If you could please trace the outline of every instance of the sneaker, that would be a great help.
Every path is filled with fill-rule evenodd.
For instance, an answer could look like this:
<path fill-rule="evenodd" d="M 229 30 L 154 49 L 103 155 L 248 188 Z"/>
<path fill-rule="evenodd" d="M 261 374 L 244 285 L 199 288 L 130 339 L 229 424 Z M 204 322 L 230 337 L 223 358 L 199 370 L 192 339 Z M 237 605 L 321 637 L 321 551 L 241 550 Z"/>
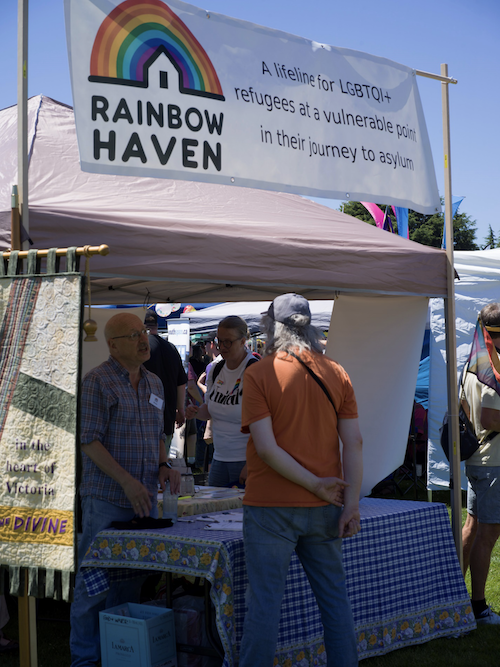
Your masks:
<path fill-rule="evenodd" d="M 489 606 L 488 606 L 480 615 L 476 617 L 476 623 L 481 624 L 489 624 L 500 625 L 500 615 L 493 612 Z"/>

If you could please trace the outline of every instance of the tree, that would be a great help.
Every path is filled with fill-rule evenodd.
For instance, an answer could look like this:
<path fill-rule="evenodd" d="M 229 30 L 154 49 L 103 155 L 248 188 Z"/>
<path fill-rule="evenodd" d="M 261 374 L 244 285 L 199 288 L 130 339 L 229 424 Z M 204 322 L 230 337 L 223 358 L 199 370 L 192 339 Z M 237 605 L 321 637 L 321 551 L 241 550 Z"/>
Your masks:
<path fill-rule="evenodd" d="M 484 244 L 482 249 L 492 249 L 496 247 L 497 245 L 497 239 L 496 239 L 493 231 L 491 225 L 489 225 L 489 230 L 488 234 L 485 238 L 484 240 Z"/>
<path fill-rule="evenodd" d="M 442 246 L 444 219 L 443 213 L 429 215 L 422 214 L 409 209 L 408 223 L 410 239 L 421 244 L 439 248 Z M 457 213 L 453 218 L 454 236 L 454 250 L 479 250 L 476 241 L 476 223 L 466 213 Z M 346 214 L 351 215 L 371 224 L 375 224 L 374 220 L 362 204 L 358 202 L 345 202 L 342 209 Z M 385 205 L 378 205 L 384 211 Z"/>

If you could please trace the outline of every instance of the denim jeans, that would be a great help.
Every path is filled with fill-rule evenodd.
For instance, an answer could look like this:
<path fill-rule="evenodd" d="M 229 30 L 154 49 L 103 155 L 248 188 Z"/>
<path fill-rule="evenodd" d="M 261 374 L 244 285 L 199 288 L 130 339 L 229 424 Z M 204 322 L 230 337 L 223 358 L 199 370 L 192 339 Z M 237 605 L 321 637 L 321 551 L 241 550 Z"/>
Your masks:
<path fill-rule="evenodd" d="M 229 462 L 219 461 L 214 458 L 213 457 L 210 469 L 208 480 L 208 486 L 228 487 L 239 483 L 239 477 L 241 472 L 247 461 L 233 461 Z"/>
<path fill-rule="evenodd" d="M 246 564 L 249 582 L 247 593 L 248 610 L 245 618 L 240 653 L 239 667 L 271 667 L 275 657 L 280 617 L 280 611 L 291 555 L 295 549 L 303 566 L 319 607 L 324 631 L 324 641 L 329 664 L 341 667 L 351 667 L 358 664 L 357 648 L 351 608 L 346 589 L 341 550 L 341 541 L 338 537 L 338 525 L 341 509 L 331 505 L 317 507 L 262 507 L 244 506 L 244 520 L 243 529 Z"/>
<path fill-rule="evenodd" d="M 138 602 L 140 597 L 140 591 L 147 575 L 119 582 L 113 584 L 110 590 L 98 595 L 89 597 L 86 588 L 80 569 L 76 577 L 73 601 L 70 614 L 71 622 L 70 644 L 72 663 L 72 667 L 88 667 L 97 665 L 100 659 L 99 611 L 127 602 Z M 98 532 L 109 527 L 113 521 L 127 521 L 133 518 L 135 512 L 131 509 L 124 508 L 85 495 L 82 499 L 82 526 L 83 532 L 78 542 L 78 560 L 80 564 L 90 545 Z M 155 503 L 151 512 L 151 516 L 157 518 L 158 511 Z"/>

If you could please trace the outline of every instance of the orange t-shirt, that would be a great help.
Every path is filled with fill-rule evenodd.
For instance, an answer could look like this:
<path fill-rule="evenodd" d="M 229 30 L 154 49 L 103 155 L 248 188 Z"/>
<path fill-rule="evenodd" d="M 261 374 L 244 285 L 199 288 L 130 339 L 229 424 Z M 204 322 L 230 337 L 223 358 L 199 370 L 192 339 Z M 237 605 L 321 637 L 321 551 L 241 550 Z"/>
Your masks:
<path fill-rule="evenodd" d="M 333 400 L 337 414 L 320 386 L 297 359 L 285 353 L 273 354 L 246 369 L 242 409 L 242 431 L 248 433 L 250 424 L 270 416 L 277 444 L 286 451 L 303 466 L 320 477 L 342 477 L 342 469 L 336 418 L 349 419 L 358 417 L 356 401 L 350 380 L 345 370 L 334 361 L 318 353 L 305 351 L 300 354 L 301 359 L 319 376 Z M 243 504 L 259 506 L 319 506 L 328 504 L 306 489 L 286 479 L 261 460 L 257 453 L 251 435 L 247 445 L 248 476 Z"/>

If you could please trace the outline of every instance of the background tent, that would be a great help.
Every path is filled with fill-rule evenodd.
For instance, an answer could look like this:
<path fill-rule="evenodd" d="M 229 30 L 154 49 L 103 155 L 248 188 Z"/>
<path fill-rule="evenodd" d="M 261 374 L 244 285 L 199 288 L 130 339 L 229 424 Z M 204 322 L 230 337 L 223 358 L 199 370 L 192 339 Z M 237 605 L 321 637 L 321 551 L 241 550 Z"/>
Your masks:
<path fill-rule="evenodd" d="M 454 256 L 455 269 L 461 279 L 455 281 L 455 298 L 458 384 L 458 379 L 469 353 L 479 311 L 487 303 L 500 300 L 500 249 L 479 251 L 455 251 Z M 443 299 L 432 299 L 430 303 L 430 323 L 431 327 L 429 403 L 428 420 L 429 435 L 428 448 L 428 489 L 442 489 L 449 485 L 449 466 L 439 441 L 439 431 L 447 405 L 446 359 L 445 340 L 445 320 Z M 462 488 L 466 488 L 466 479 L 464 473 L 464 464 L 462 464 Z"/>
<path fill-rule="evenodd" d="M 331 323 L 327 352 L 345 366 L 351 376 L 358 397 L 361 427 L 365 438 L 365 492 L 400 465 L 404 457 L 427 309 L 427 297 L 446 296 L 446 258 L 443 252 L 391 235 L 363 222 L 294 195 L 198 183 L 88 174 L 80 171 L 72 109 L 41 95 L 29 101 L 29 140 L 30 236 L 37 248 L 109 244 L 110 256 L 91 259 L 92 293 L 94 304 L 263 300 L 286 291 L 296 291 L 311 299 L 335 299 L 335 315 Z M 17 146 L 16 107 L 0 111 L 0 248 L 10 246 L 11 185 L 16 182 Z"/>
<path fill-rule="evenodd" d="M 237 315 L 245 320 L 252 334 L 260 332 L 260 322 L 263 312 L 267 311 L 271 301 L 260 301 L 256 302 L 249 302 L 225 303 L 206 308 L 200 311 L 185 314 L 189 319 L 191 332 L 200 334 L 207 333 L 213 334 L 216 330 L 219 322 L 225 317 L 231 315 Z M 333 306 L 333 300 L 317 301 L 312 300 L 310 304 L 313 325 L 323 330 L 329 329 Z"/>

